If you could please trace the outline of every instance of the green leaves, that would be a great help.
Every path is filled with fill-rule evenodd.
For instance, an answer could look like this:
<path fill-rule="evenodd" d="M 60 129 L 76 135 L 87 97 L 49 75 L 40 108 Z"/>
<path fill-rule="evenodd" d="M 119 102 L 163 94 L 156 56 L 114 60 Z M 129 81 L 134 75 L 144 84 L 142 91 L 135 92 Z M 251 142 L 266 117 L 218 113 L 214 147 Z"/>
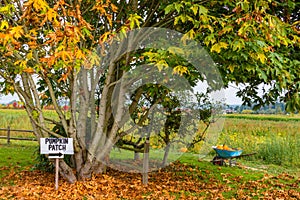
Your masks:
<path fill-rule="evenodd" d="M 213 45 L 216 41 L 215 34 L 211 33 L 213 34 L 211 34 L 206 37 L 205 36 L 204 42 L 206 46 Z"/>
<path fill-rule="evenodd" d="M 166 6 L 164 10 L 166 15 L 175 10 L 175 8 L 174 4 L 168 4 L 170 5 Z"/>
<path fill-rule="evenodd" d="M 209 49 L 214 60 L 218 65 L 220 70 L 226 78 L 225 82 L 247 83 L 256 86 L 263 83 L 268 84 L 275 83 L 277 92 L 284 90 L 290 91 L 295 87 L 292 92 L 299 94 L 300 88 L 296 83 L 299 82 L 299 76 L 300 72 L 299 67 L 299 56 L 291 56 L 295 54 L 294 49 L 299 49 L 299 28 L 295 29 L 298 23 L 292 21 L 290 16 L 294 15 L 299 8 L 284 4 L 278 4 L 260 1 L 255 3 L 251 1 L 244 0 L 242 1 L 221 1 L 208 4 L 201 4 L 209 11 L 209 15 L 200 16 L 199 24 L 195 21 L 194 26 L 195 38 L 199 39 Z M 278 97 L 276 92 L 269 93 L 264 98 L 274 101 Z M 199 11 L 194 4 L 190 9 L 193 14 L 199 14 Z M 297 95 L 288 95 L 285 99 L 286 102 L 291 99 L 295 99 Z M 255 99 L 260 98 L 254 93 L 248 92 L 249 98 L 253 97 Z M 289 14 L 283 15 L 283 10 L 288 10 Z M 296 100 L 291 102 L 296 105 Z M 263 103 L 263 98 L 259 100 Z M 290 108 L 296 108 L 291 105 Z M 270 7 L 274 8 L 271 11 Z"/>
<path fill-rule="evenodd" d="M 205 7 L 201 5 L 199 5 L 199 15 L 207 15 L 208 13 L 208 9 Z"/>
<path fill-rule="evenodd" d="M 211 52 L 215 52 L 214 51 L 218 53 L 222 52 L 221 51 L 221 49 L 227 49 L 229 45 L 227 43 L 223 42 L 219 42 L 215 44 L 214 44 L 211 49 Z"/>
<path fill-rule="evenodd" d="M 167 60 L 160 60 L 156 61 L 156 63 L 155 65 L 158 69 L 160 73 L 163 69 L 168 67 L 169 66 L 166 61 Z"/>
<path fill-rule="evenodd" d="M 183 49 L 179 47 L 172 46 L 168 48 L 168 50 L 171 54 L 178 55 L 184 55 L 184 50 Z"/>
<path fill-rule="evenodd" d="M 240 0 L 237 4 L 237 6 L 241 8 L 241 10 L 245 11 L 243 12 L 248 12 L 250 7 L 250 5 L 249 1 L 245 0 L 241 1 Z"/>
<path fill-rule="evenodd" d="M 139 28 L 140 26 L 140 22 L 142 19 L 142 17 L 135 13 L 136 14 L 130 14 L 128 19 L 129 21 L 130 30 L 131 29 L 135 29 L 133 28 L 137 27 Z"/>
<path fill-rule="evenodd" d="M 264 53 L 259 53 L 257 54 L 257 58 L 258 58 L 260 62 L 264 64 L 267 59 L 267 58 Z"/>
<path fill-rule="evenodd" d="M 180 13 L 181 9 L 185 7 L 183 5 L 180 1 L 180 3 L 175 2 L 177 3 L 174 3 L 174 7 L 177 12 Z"/>
<path fill-rule="evenodd" d="M 300 103 L 299 90 L 297 91 L 292 93 L 288 93 L 286 94 L 290 97 L 286 102 L 286 109 L 287 111 L 291 111 L 292 112 L 296 110 L 300 110 Z"/>
<path fill-rule="evenodd" d="M 202 15 L 207 15 L 208 13 L 208 9 L 205 7 L 201 5 L 195 4 L 194 4 L 189 8 L 194 12 L 192 13 L 196 16 L 197 14 Z"/>
<path fill-rule="evenodd" d="M 235 40 L 232 44 L 232 47 L 233 51 L 240 51 L 240 50 L 245 48 L 245 41 L 241 39 L 237 39 L 239 40 Z"/>

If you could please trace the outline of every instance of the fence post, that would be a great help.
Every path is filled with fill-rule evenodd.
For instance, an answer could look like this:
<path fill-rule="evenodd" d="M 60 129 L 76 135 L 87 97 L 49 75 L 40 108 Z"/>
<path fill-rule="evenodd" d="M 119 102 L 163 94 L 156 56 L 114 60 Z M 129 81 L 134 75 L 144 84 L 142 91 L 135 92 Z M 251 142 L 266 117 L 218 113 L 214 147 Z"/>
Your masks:
<path fill-rule="evenodd" d="M 7 131 L 7 144 L 10 144 L 10 126 L 8 126 Z"/>

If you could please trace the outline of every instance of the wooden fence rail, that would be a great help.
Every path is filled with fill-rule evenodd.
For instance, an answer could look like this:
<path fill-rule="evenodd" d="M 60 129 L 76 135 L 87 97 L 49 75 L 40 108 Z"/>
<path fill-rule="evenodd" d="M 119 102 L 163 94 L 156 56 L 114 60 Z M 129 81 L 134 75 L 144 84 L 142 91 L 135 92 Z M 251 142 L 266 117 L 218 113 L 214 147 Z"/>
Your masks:
<path fill-rule="evenodd" d="M 7 128 L 0 128 L 0 131 L 6 131 L 7 135 L 5 136 L 0 136 L 0 139 L 7 139 L 7 144 L 10 144 L 10 140 L 20 140 L 33 141 L 37 141 L 37 139 L 35 138 L 27 138 L 15 137 L 11 137 L 11 132 L 29 132 L 33 133 L 33 131 L 31 130 L 25 130 L 15 129 L 11 129 L 9 125 Z"/>

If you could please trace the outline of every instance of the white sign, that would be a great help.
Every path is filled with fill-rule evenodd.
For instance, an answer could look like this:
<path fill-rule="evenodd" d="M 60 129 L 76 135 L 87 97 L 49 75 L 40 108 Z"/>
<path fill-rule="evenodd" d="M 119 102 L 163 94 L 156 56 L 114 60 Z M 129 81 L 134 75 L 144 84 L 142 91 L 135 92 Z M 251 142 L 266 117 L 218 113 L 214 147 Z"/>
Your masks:
<path fill-rule="evenodd" d="M 66 154 L 74 154 L 73 142 L 73 138 L 40 138 L 40 154 L 49 154 L 49 158 L 63 158 L 63 155 Z"/>

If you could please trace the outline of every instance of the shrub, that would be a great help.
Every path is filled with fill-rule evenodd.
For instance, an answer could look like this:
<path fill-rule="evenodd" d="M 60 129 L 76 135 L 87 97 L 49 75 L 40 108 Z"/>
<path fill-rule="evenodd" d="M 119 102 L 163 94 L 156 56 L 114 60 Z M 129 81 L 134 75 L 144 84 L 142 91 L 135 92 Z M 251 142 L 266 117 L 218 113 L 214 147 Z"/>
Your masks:
<path fill-rule="evenodd" d="M 54 167 L 53 163 L 49 161 L 49 159 L 44 155 L 46 154 L 40 154 L 40 149 L 39 146 L 35 152 L 36 157 L 35 159 L 37 163 L 34 165 L 34 169 L 38 169 L 39 170 L 49 172 L 54 172 Z"/>

